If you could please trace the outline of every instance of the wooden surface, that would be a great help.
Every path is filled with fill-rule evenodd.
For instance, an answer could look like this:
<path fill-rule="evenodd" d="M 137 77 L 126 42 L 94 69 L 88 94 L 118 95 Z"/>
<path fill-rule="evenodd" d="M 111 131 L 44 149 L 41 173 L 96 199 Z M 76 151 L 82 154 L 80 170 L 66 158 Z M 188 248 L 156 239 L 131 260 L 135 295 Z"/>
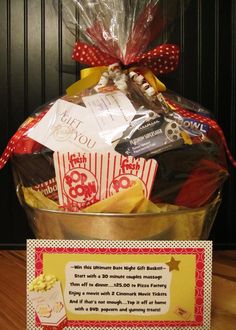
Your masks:
<path fill-rule="evenodd" d="M 26 329 L 26 311 L 25 307 L 26 303 L 26 251 L 6 251 L 2 250 L 0 253 L 0 262 L 1 266 L 0 275 L 0 329 L 9 330 L 22 330 Z M 213 272 L 212 295 L 212 330 L 236 330 L 236 250 L 234 251 L 215 251 L 213 258 Z"/>
<path fill-rule="evenodd" d="M 26 251 L 8 251 L 0 251 L 0 329 L 9 330 L 13 330 L 17 329 L 22 330 L 26 329 Z"/>
<path fill-rule="evenodd" d="M 234 251 L 220 251 L 214 252 L 213 263 L 212 298 L 212 330 L 236 330 L 236 250 Z"/>

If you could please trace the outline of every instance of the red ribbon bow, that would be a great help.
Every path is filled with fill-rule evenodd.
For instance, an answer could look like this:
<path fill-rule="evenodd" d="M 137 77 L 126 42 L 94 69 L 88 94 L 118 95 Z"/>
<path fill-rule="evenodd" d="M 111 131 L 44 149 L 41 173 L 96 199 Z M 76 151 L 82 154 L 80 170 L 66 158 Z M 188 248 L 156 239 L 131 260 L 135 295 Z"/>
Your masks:
<path fill-rule="evenodd" d="M 166 74 L 172 72 L 177 68 L 179 60 L 179 48 L 177 45 L 167 44 L 163 44 L 152 49 L 142 54 L 133 57 L 129 64 L 136 64 L 147 67 L 152 70 L 153 74 Z M 111 64 L 115 63 L 119 61 L 118 59 L 102 51 L 95 46 L 90 45 L 80 41 L 75 43 L 72 58 L 75 60 L 83 64 L 91 66 L 107 66 Z"/>

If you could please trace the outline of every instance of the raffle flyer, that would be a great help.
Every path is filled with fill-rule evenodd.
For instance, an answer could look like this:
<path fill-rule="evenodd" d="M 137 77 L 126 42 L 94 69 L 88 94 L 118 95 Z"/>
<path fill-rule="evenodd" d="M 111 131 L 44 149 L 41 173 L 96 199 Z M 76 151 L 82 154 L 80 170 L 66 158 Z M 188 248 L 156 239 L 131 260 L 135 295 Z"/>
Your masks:
<path fill-rule="evenodd" d="M 91 329 L 126 328 L 139 329 L 209 329 L 211 298 L 211 284 L 212 242 L 208 241 L 108 241 L 37 240 L 27 240 L 27 283 L 28 287 L 27 310 L 27 329 Z"/>

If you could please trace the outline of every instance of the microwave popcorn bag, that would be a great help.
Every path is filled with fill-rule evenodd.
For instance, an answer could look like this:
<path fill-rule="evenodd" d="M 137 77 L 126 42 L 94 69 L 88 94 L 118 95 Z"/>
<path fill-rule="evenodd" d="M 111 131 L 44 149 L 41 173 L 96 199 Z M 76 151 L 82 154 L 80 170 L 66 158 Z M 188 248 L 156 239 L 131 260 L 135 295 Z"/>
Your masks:
<path fill-rule="evenodd" d="M 66 27 L 77 36 L 79 31 L 80 38 L 75 43 L 72 58 L 88 68 L 81 70 L 81 79 L 68 88 L 65 95 L 40 107 L 24 122 L 10 141 L 0 160 L 0 168 L 11 158 L 18 196 L 22 203 L 33 209 L 46 209 L 60 212 L 91 213 L 139 213 L 170 214 L 162 228 L 166 228 L 176 222 L 178 212 L 184 212 L 173 230 L 177 233 L 174 239 L 199 239 L 207 216 L 214 218 L 215 213 L 208 215 L 212 205 L 219 205 L 222 186 L 228 176 L 226 156 L 235 165 L 222 131 L 210 112 L 200 105 L 172 92 L 157 78 L 163 74 L 170 74 L 177 68 L 180 54 L 178 45 L 167 44 L 163 37 L 168 35 L 175 16 L 176 1 L 167 2 L 164 9 L 162 1 L 151 0 L 147 1 L 86 0 L 80 1 L 67 0 L 62 2 Z M 74 4 L 79 14 L 79 22 L 71 8 Z M 183 236 L 182 232 L 188 232 L 187 236 Z M 114 227 L 117 232 L 121 229 Z M 195 235 L 190 234 L 195 230 Z"/>

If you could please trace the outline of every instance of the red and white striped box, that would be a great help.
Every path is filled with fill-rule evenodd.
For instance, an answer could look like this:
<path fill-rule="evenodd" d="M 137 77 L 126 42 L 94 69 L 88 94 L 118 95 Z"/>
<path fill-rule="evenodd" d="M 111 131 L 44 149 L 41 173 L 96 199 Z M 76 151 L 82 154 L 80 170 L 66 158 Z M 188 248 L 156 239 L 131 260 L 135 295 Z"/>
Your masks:
<path fill-rule="evenodd" d="M 143 158 L 135 158 L 131 156 L 126 157 L 116 153 L 83 153 L 79 152 L 75 153 L 66 153 L 54 152 L 54 163 L 56 174 L 56 179 L 58 188 L 59 204 L 71 210 L 79 210 L 84 208 L 101 200 L 105 199 L 122 190 L 131 187 L 135 181 L 139 179 L 143 185 L 145 197 L 149 198 L 151 191 L 158 166 L 156 160 L 152 159 L 146 160 Z"/>

